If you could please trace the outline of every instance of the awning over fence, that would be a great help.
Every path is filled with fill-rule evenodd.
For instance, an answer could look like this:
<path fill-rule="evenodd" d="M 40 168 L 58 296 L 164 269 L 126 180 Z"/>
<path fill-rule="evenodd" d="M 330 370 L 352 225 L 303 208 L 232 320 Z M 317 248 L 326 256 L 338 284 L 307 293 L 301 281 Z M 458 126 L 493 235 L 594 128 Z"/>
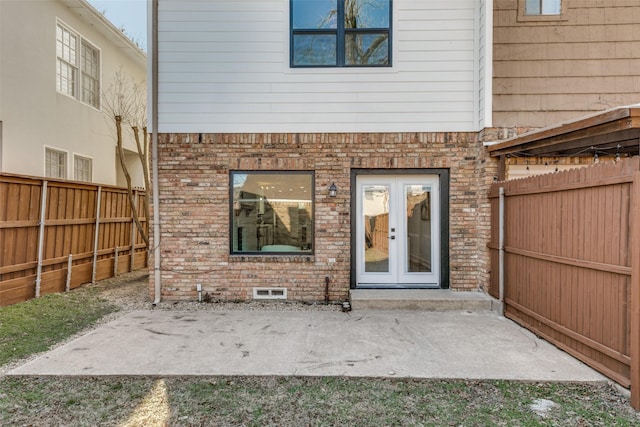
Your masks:
<path fill-rule="evenodd" d="M 511 155 L 526 156 L 593 156 L 597 154 L 622 155 L 640 155 L 640 103 L 631 106 L 619 107 L 592 115 L 529 132 L 513 137 L 488 147 L 488 151 L 492 157 L 499 157 Z"/>

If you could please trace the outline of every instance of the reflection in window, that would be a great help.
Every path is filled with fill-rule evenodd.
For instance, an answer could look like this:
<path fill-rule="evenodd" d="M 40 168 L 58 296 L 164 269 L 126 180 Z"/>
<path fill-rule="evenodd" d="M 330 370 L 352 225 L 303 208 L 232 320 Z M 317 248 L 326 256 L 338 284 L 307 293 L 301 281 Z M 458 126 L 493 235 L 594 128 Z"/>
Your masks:
<path fill-rule="evenodd" d="M 391 0 L 291 0 L 291 66 L 387 66 L 391 64 L 390 58 Z"/>
<path fill-rule="evenodd" d="M 312 253 L 313 231 L 313 172 L 231 172 L 232 189 L 231 193 L 232 253 Z"/>
<path fill-rule="evenodd" d="M 296 65 L 301 66 L 334 66 L 337 64 L 336 53 L 336 36 L 333 34 L 298 34 L 293 36 L 293 42 L 296 47 L 293 60 Z"/>
<path fill-rule="evenodd" d="M 431 231 L 432 227 L 431 218 L 431 190 L 430 186 L 418 185 L 405 185 L 407 235 L 406 237 L 407 247 L 407 264 L 404 271 L 410 273 L 419 272 L 431 272 L 432 244 L 432 238 Z"/>
<path fill-rule="evenodd" d="M 388 185 L 365 185 L 363 188 L 363 213 L 365 228 L 364 252 L 365 256 L 365 272 L 388 273 L 390 268 L 389 261 L 389 200 L 390 190 Z"/>

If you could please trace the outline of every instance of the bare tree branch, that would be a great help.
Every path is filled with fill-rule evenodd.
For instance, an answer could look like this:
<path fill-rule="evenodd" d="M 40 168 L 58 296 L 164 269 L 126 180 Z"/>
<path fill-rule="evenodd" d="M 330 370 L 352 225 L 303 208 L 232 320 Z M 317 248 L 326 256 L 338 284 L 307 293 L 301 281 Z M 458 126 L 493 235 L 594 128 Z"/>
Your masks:
<path fill-rule="evenodd" d="M 145 189 L 150 190 L 150 180 L 148 160 L 148 154 L 149 142 L 146 125 L 146 87 L 144 82 L 136 83 L 121 70 L 115 73 L 114 77 L 103 94 L 103 110 L 114 122 L 116 130 L 116 146 L 120 165 L 127 184 L 128 199 L 131 205 L 133 218 L 137 229 L 148 250 L 149 246 L 149 234 L 148 229 L 150 217 L 150 212 L 148 198 L 144 198 L 143 206 L 146 220 L 146 227 L 143 226 L 140 220 L 140 213 L 135 199 L 131 176 L 126 160 L 123 139 L 123 124 L 127 125 L 131 130 L 135 139 L 138 157 L 143 173 Z"/>

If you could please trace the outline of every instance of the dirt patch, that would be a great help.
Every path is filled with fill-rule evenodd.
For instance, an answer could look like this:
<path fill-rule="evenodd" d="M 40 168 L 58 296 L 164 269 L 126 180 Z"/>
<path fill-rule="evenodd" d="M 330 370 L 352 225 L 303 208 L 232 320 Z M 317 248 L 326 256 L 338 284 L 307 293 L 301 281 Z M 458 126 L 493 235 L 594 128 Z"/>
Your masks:
<path fill-rule="evenodd" d="M 205 302 L 191 301 L 169 302 L 163 301 L 153 306 L 149 290 L 149 276 L 147 271 L 137 271 L 101 281 L 93 285 L 87 285 L 87 289 L 96 289 L 100 297 L 108 300 L 119 307 L 120 314 L 138 310 L 177 310 L 184 311 L 207 310 L 223 311 L 236 310 L 264 310 L 287 311 L 315 310 L 330 311 L 338 311 L 342 309 L 342 305 L 336 304 L 307 303 L 301 302 L 276 300 L 264 301 L 226 302 Z"/>

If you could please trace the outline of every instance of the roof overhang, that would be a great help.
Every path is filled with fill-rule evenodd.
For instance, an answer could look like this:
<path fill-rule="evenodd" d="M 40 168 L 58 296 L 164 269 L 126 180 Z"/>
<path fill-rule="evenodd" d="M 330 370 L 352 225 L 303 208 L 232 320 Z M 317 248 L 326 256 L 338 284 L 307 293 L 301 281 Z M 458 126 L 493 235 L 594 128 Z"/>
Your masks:
<path fill-rule="evenodd" d="M 86 0 L 59 0 L 70 9 L 76 12 L 84 20 L 95 27 L 97 31 L 101 33 L 106 37 L 122 52 L 136 62 L 142 67 L 146 68 L 147 64 L 147 58 L 145 52 L 130 39 L 101 13 L 96 9 Z"/>
<path fill-rule="evenodd" d="M 488 146 L 487 149 L 492 157 L 498 157 L 511 155 L 524 156 L 592 156 L 596 153 L 601 154 L 640 155 L 640 103 L 630 106 L 618 107 L 591 115 L 522 134 Z"/>

